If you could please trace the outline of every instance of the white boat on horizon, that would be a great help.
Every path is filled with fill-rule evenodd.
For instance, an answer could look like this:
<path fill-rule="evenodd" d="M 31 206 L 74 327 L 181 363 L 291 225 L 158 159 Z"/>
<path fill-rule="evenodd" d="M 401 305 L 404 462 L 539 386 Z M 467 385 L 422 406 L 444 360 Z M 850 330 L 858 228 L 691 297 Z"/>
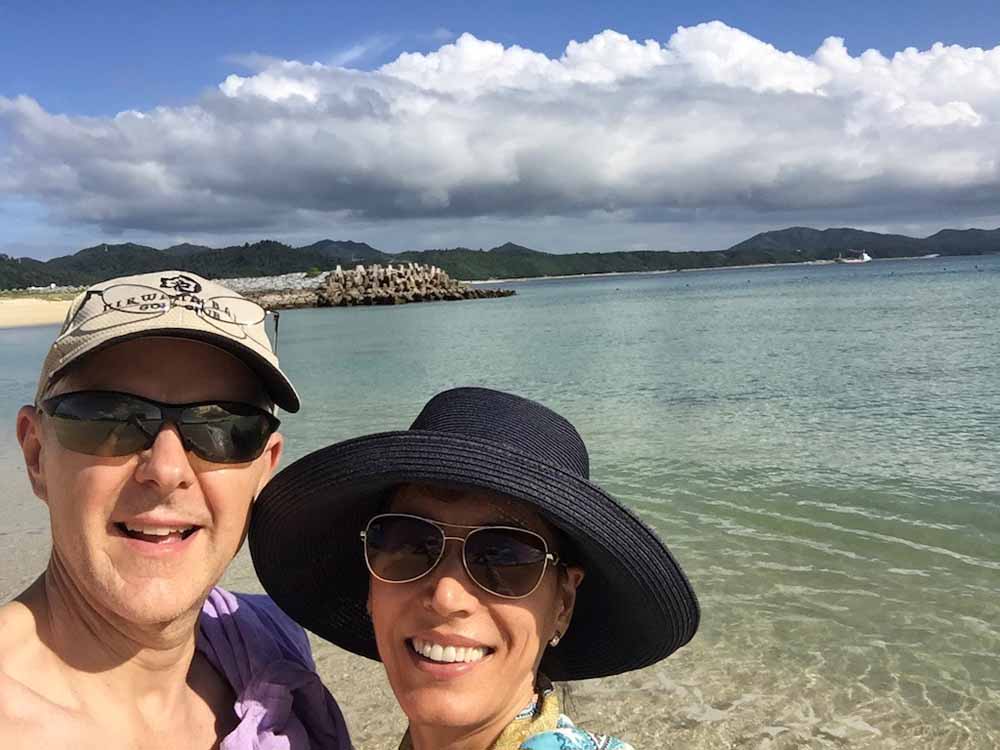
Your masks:
<path fill-rule="evenodd" d="M 843 253 L 839 254 L 835 261 L 835 262 L 845 264 L 858 264 L 870 262 L 872 258 L 867 252 L 863 250 L 858 255 L 857 251 L 850 250 L 846 252 L 854 254 L 845 257 Z"/>

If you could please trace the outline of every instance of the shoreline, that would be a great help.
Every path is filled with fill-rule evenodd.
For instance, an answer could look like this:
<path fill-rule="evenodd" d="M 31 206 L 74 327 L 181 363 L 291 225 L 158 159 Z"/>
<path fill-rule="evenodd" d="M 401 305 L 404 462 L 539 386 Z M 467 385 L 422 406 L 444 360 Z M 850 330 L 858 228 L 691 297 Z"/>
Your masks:
<path fill-rule="evenodd" d="M 658 275 L 710 271 L 730 271 L 746 269 L 811 266 L 843 265 L 834 260 L 824 260 L 816 260 L 774 263 L 763 263 L 717 266 L 712 266 L 693 268 L 640 271 L 627 271 L 571 274 L 500 278 L 484 280 L 461 280 L 465 283 L 475 285 L 560 279 L 606 277 L 630 275 Z M 873 258 L 871 262 L 918 260 L 939 260 L 944 257 L 971 257 L 969 256 L 903 256 L 887 258 Z"/>
<path fill-rule="evenodd" d="M 48 300 L 43 292 L 38 294 L 6 298 L 0 297 L 0 330 L 5 329 L 59 324 L 63 321 L 72 299 Z M 477 286 L 519 282 L 644 275 L 658 275 L 710 271 L 731 271 L 751 269 L 806 266 L 820 266 L 839 265 L 833 260 L 813 260 L 796 262 L 734 265 L 697 268 L 656 270 L 646 271 L 617 271 L 596 273 L 570 274 L 501 278 L 482 280 L 462 280 L 461 283 Z M 871 262 L 915 260 L 940 260 L 943 256 L 932 258 L 925 256 L 908 256 L 889 258 L 876 258 Z M 224 286 L 228 279 L 218 279 Z M 259 278 L 278 278 L 279 276 Z"/>
<path fill-rule="evenodd" d="M 0 299 L 0 329 L 62 324 L 73 300 L 50 300 L 40 296 L 32 296 L 9 299 Z"/>

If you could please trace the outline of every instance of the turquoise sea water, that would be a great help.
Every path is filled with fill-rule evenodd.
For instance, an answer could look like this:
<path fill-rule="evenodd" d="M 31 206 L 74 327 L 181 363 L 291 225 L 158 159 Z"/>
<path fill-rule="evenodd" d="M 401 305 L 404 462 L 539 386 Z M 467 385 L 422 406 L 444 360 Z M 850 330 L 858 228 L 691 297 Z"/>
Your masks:
<path fill-rule="evenodd" d="M 381 308 L 288 311 L 281 316 L 279 352 L 307 407 L 300 414 L 283 416 L 290 460 L 329 442 L 372 431 L 406 427 L 429 396 L 446 387 L 479 383 L 539 399 L 572 419 L 590 446 L 593 477 L 659 529 L 694 581 L 703 605 L 703 627 L 693 645 L 655 669 L 666 712 L 676 719 L 697 696 L 688 718 L 704 727 L 702 747 L 768 747 L 794 735 L 802 745 L 995 748 L 1000 738 L 1000 257 L 875 262 L 862 266 L 811 266 L 516 282 L 517 296 L 508 299 Z M 54 327 L 0 331 L 0 415 L 9 427 L 0 437 L 0 461 L 8 494 L 0 527 L 0 595 L 7 597 L 33 577 L 45 560 L 45 509 L 30 495 L 13 439 L 13 414 L 32 395 L 37 370 Z M 655 704 L 648 679 L 636 688 Z"/>

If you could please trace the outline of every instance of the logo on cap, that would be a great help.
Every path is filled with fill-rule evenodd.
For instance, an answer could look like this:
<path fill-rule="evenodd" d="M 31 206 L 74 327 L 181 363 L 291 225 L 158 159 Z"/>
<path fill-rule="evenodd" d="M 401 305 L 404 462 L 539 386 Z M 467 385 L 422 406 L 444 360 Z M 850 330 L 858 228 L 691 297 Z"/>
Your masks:
<path fill-rule="evenodd" d="M 185 275 L 179 275 L 168 277 L 161 277 L 160 282 L 160 287 L 166 289 L 175 289 L 182 294 L 196 294 L 202 290 L 202 286 L 195 280 Z"/>

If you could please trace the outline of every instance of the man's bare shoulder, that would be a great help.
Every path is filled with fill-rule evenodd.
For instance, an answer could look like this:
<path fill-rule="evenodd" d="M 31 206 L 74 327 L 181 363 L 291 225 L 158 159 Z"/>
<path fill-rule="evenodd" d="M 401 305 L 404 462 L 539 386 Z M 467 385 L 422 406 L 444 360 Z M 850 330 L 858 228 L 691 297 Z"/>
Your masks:
<path fill-rule="evenodd" d="M 0 606 L 0 673 L 16 677 L 16 672 L 23 671 L 29 675 L 36 674 L 38 665 L 31 662 L 40 659 L 44 659 L 48 651 L 45 647 L 39 634 L 40 626 L 44 621 L 44 579 L 39 578 L 16 598 Z"/>
<path fill-rule="evenodd" d="M 10 674 L 12 670 L 16 670 L 18 664 L 31 657 L 32 652 L 39 651 L 42 645 L 38 636 L 37 619 L 34 613 L 24 600 L 23 596 L 0 606 L 0 674 Z"/>
<path fill-rule="evenodd" d="M 13 601 L 0 606 L 0 747 L 7 749 L 30 748 L 34 750 L 43 745 L 55 747 L 78 747 L 80 720 L 73 712 L 53 699 L 55 692 L 46 690 L 47 675 L 51 675 L 48 650 L 39 638 L 36 616 L 21 596 Z"/>
<path fill-rule="evenodd" d="M 41 739 L 50 742 L 61 737 L 69 738 L 74 723 L 71 712 L 48 696 L 45 689 L 46 675 L 50 673 L 48 666 L 48 651 L 39 638 L 36 615 L 29 606 L 31 589 L 23 595 L 0 607 L 0 748 L 36 747 Z"/>
<path fill-rule="evenodd" d="M 79 724 L 70 711 L 54 702 L 23 680 L 19 673 L 26 665 L 23 655 L 10 641 L 10 618 L 8 613 L 0 611 L 0 747 L 7 749 L 31 748 L 35 750 L 42 744 L 61 746 L 60 742 L 74 742 L 78 735 L 77 731 Z M 15 667 L 8 672 L 7 665 Z"/>

